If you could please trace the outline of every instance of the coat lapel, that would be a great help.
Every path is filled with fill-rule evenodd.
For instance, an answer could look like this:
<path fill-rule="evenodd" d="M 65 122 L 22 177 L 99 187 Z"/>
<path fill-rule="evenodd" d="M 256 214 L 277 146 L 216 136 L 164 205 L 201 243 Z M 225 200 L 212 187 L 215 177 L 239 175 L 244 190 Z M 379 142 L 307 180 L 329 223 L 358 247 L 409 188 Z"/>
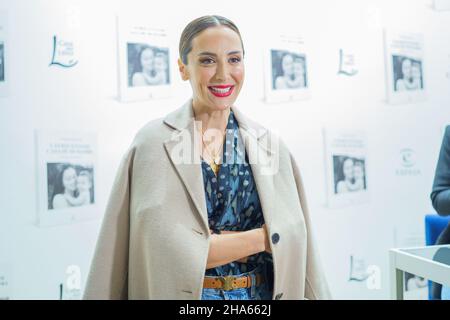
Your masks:
<path fill-rule="evenodd" d="M 197 216 L 208 234 L 209 226 L 203 179 L 203 175 L 201 166 L 199 137 L 195 128 L 195 124 L 191 98 L 181 107 L 166 116 L 164 122 L 175 130 L 170 138 L 163 143 L 170 159 L 181 179 L 197 210 Z M 269 145 L 267 130 L 241 113 L 234 105 L 231 108 L 238 122 L 240 133 L 247 153 L 254 177 L 262 207 L 266 224 L 270 227 L 271 218 L 274 211 L 274 202 L 269 200 L 275 195 L 273 183 L 273 162 L 276 158 L 273 145 Z"/>
<path fill-rule="evenodd" d="M 176 130 L 169 139 L 164 142 L 167 153 L 175 169 L 178 173 L 197 210 L 198 217 L 206 233 L 208 233 L 209 227 L 202 171 L 200 157 L 200 153 L 197 137 L 194 120 L 194 116 L 191 99 L 180 108 L 167 115 L 164 122 Z"/>
<path fill-rule="evenodd" d="M 273 177 L 277 169 L 278 162 L 273 162 L 278 159 L 276 155 L 274 141 L 269 140 L 268 130 L 248 118 L 235 107 L 231 107 L 238 122 L 241 135 L 252 171 L 260 200 L 265 222 L 270 230 L 271 223 L 274 216 L 275 202 L 273 197 L 277 194 L 274 189 Z"/>

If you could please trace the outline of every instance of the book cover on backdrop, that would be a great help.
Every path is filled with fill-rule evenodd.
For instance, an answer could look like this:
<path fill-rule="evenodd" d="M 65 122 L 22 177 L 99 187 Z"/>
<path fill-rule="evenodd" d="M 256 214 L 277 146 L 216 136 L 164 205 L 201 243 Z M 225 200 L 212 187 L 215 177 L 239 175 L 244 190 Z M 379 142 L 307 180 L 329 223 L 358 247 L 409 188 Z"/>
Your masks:
<path fill-rule="evenodd" d="M 12 267 L 10 263 L 0 263 L 0 300 L 8 300 L 12 299 Z"/>
<path fill-rule="evenodd" d="M 413 228 L 409 225 L 398 225 L 393 227 L 393 239 L 394 247 L 398 248 L 415 247 L 421 247 L 425 245 L 425 234 L 423 229 L 417 227 Z M 404 274 L 404 298 L 410 300 L 428 300 L 428 281 L 422 277 L 406 272 Z"/>
<path fill-rule="evenodd" d="M 367 167 L 368 169 L 366 134 L 362 131 L 356 131 L 327 128 L 323 130 L 325 154 L 325 164 L 327 184 L 327 199 L 328 207 L 333 208 L 341 207 L 361 203 L 369 202 Z"/>
<path fill-rule="evenodd" d="M 95 133 L 75 132 L 59 132 L 36 130 L 37 170 L 38 222 L 38 226 L 48 226 L 73 223 L 79 221 L 94 219 L 98 217 L 98 210 L 96 210 L 96 188 L 97 184 L 96 173 L 96 162 L 97 154 L 96 137 Z"/>
<path fill-rule="evenodd" d="M 166 28 L 156 25 L 152 25 L 147 22 L 140 23 L 141 20 L 132 18 L 125 16 L 117 17 L 118 60 L 119 62 L 119 97 L 122 102 L 162 98 L 168 98 L 171 94 L 171 85 L 172 81 L 171 76 L 170 62 L 171 60 L 168 33 Z"/>
<path fill-rule="evenodd" d="M 273 40 L 268 42 L 270 46 L 265 48 L 264 53 L 264 72 L 265 102 L 272 103 L 306 99 L 310 98 L 310 86 L 308 74 L 308 56 L 303 36 L 295 35 L 282 34 L 277 36 L 272 36 Z"/>
<path fill-rule="evenodd" d="M 415 33 L 394 31 L 385 29 L 384 34 L 385 58 L 387 93 L 387 100 L 389 104 L 399 104 L 419 102 L 426 100 L 426 84 L 424 72 L 424 38 L 422 34 Z"/>

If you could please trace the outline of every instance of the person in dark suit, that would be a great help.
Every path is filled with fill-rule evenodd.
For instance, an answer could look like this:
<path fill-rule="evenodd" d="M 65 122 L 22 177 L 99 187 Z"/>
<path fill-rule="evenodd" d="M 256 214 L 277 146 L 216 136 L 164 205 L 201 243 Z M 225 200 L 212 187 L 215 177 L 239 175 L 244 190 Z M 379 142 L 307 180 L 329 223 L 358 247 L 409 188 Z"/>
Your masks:
<path fill-rule="evenodd" d="M 435 174 L 431 195 L 430 195 L 433 207 L 439 215 L 445 216 L 450 215 L 450 125 L 446 127 L 446 129 L 441 147 Z M 442 232 L 437 239 L 436 245 L 450 244 L 450 223 Z M 441 299 L 442 284 L 432 283 L 432 299 Z"/>

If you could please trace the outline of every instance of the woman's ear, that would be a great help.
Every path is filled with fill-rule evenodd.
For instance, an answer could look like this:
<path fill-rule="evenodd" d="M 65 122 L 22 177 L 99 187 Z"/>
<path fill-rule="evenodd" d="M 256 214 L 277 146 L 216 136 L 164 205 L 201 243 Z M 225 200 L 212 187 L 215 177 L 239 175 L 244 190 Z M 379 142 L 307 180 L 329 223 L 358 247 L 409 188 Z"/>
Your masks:
<path fill-rule="evenodd" d="M 189 76 L 187 68 L 182 61 L 181 58 L 178 58 L 178 62 L 179 70 L 182 80 L 187 81 L 185 80 L 189 80 Z"/>

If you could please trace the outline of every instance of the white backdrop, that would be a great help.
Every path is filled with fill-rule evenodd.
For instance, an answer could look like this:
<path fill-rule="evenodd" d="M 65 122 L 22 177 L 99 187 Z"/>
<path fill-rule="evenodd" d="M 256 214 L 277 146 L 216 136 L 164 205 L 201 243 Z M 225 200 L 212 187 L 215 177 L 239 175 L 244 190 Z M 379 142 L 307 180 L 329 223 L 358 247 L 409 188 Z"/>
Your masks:
<path fill-rule="evenodd" d="M 429 198 L 443 127 L 450 119 L 450 79 L 445 76 L 450 70 L 450 11 L 438 12 L 432 10 L 432 0 L 406 0 L 372 1 L 368 0 L 264 1 L 138 1 L 0 0 L 0 10 L 8 13 L 8 45 L 6 70 L 9 83 L 8 95 L 0 98 L 1 183 L 0 188 L 0 266 L 8 266 L 13 270 L 9 281 L 14 299 L 59 299 L 59 284 L 67 281 L 66 268 L 70 265 L 80 266 L 82 290 L 85 283 L 101 220 L 44 228 L 35 226 L 37 204 L 34 129 L 61 129 L 75 131 L 93 131 L 98 133 L 97 202 L 102 214 L 106 203 L 119 161 L 138 129 L 151 119 L 163 116 L 181 105 L 191 94 L 189 83 L 180 81 L 176 65 L 178 40 L 182 30 L 189 21 L 204 14 L 220 14 L 233 20 L 241 30 L 245 47 L 246 80 L 237 104 L 245 113 L 278 133 L 288 145 L 297 160 L 303 175 L 314 228 L 323 262 L 334 298 L 351 299 L 380 299 L 389 297 L 388 249 L 402 243 L 407 238 L 423 241 L 424 215 L 433 211 Z M 144 14 L 149 22 L 168 26 L 171 38 L 171 77 L 174 81 L 173 97 L 167 99 L 128 103 L 117 101 L 117 64 L 116 15 L 120 14 Z M 368 155 L 367 177 L 370 194 L 370 203 L 338 209 L 326 208 L 326 184 L 324 167 L 323 126 L 363 130 L 367 133 Z M 308 65 L 311 94 L 311 100 L 266 105 L 263 100 L 263 50 L 269 30 L 297 32 L 304 36 L 310 53 Z M 382 31 L 384 27 L 423 33 L 425 50 L 424 71 L 428 100 L 420 103 L 394 106 L 386 104 L 384 57 Z M 49 67 L 52 50 L 52 38 L 56 33 L 79 39 L 77 66 L 69 69 Z M 349 282 L 350 255 L 364 260 L 366 266 L 375 265 L 381 269 L 380 287 L 369 289 L 365 282 Z M 355 77 L 337 76 L 340 48 L 354 54 L 359 72 Z M 397 176 L 396 171 L 402 169 L 400 149 L 412 148 L 416 155 L 415 176 Z"/>

